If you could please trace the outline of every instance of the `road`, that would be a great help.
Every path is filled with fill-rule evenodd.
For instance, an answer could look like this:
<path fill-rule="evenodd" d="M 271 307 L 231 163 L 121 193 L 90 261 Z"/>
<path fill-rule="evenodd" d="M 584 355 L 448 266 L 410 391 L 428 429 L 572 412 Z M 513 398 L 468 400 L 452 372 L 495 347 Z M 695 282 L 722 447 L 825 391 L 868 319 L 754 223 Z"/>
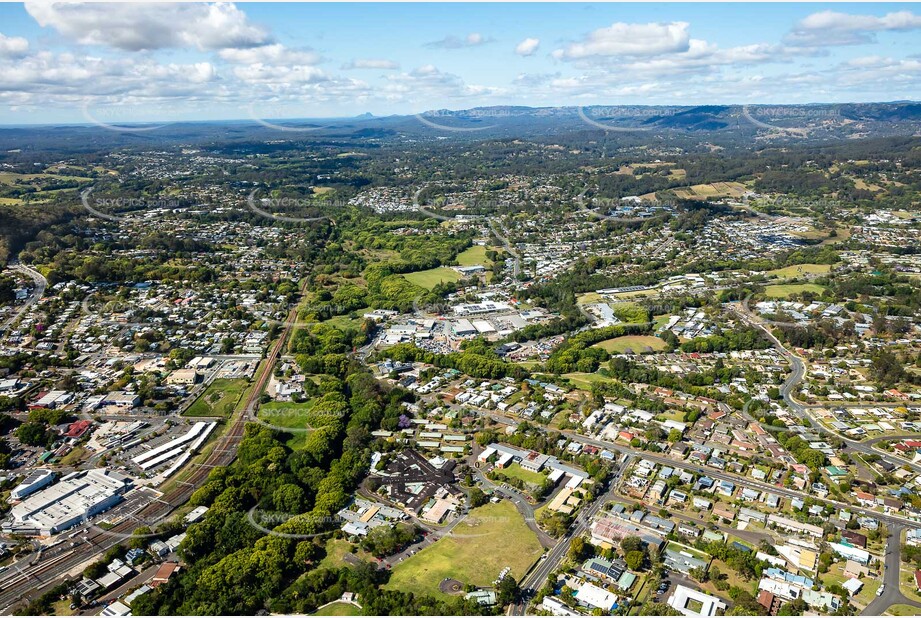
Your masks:
<path fill-rule="evenodd" d="M 18 263 L 14 263 L 9 266 L 10 270 L 15 270 L 32 278 L 34 285 L 33 291 L 22 306 L 11 316 L 4 321 L 0 326 L 0 330 L 6 330 L 10 325 L 14 323 L 34 304 L 42 297 L 47 287 L 47 280 L 42 274 L 28 266 Z"/>
<path fill-rule="evenodd" d="M 888 526 L 889 533 L 884 560 L 883 593 L 875 598 L 860 614 L 867 616 L 881 616 L 892 604 L 905 604 L 921 608 L 921 603 L 907 598 L 900 591 L 899 583 L 900 575 L 900 541 L 903 528 L 900 524 Z"/>
<path fill-rule="evenodd" d="M 501 233 L 498 226 L 491 217 L 488 220 L 488 224 L 493 233 L 502 243 L 504 248 L 513 257 L 513 277 L 517 279 L 521 270 L 521 258 L 519 253 L 513 247 L 508 239 L 504 234 L 508 232 L 503 228 Z"/>
<path fill-rule="evenodd" d="M 525 616 L 528 603 L 533 594 L 529 590 L 536 591 L 543 586 L 549 574 L 556 570 L 566 557 L 570 543 L 576 537 L 580 536 L 588 530 L 593 519 L 603 506 L 615 498 L 616 487 L 625 469 L 629 466 L 633 459 L 632 455 L 628 455 L 622 461 L 610 480 L 610 486 L 607 492 L 581 511 L 568 531 L 547 554 L 545 558 L 539 561 L 525 577 L 520 584 L 522 591 L 522 600 L 518 603 L 511 606 L 509 615 Z"/>
<path fill-rule="evenodd" d="M 778 351 L 790 362 L 792 372 L 780 389 L 781 394 L 788 407 L 810 424 L 812 428 L 823 434 L 843 441 L 846 445 L 847 449 L 864 454 L 874 454 L 897 467 L 906 466 L 917 472 L 921 472 L 921 465 L 893 455 L 873 447 L 873 441 L 864 442 L 853 440 L 827 428 L 811 413 L 812 409 L 825 407 L 820 405 L 813 406 L 799 401 L 794 396 L 795 390 L 805 377 L 806 373 L 806 366 L 804 360 L 785 347 L 757 317 L 748 310 L 746 303 L 738 305 L 731 304 L 730 308 L 748 324 L 759 329 L 774 347 Z M 879 407 L 874 404 L 862 404 L 866 406 Z"/>

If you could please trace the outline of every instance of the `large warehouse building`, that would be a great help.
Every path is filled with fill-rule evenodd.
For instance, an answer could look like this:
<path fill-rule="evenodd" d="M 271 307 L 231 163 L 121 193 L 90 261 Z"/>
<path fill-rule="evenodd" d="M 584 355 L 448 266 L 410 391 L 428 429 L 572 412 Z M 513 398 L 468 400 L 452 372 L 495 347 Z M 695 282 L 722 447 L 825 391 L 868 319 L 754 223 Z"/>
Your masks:
<path fill-rule="evenodd" d="M 115 471 L 96 469 L 88 471 L 78 471 L 63 477 L 60 481 L 30 496 L 12 508 L 8 517 L 2 524 L 3 533 L 44 536 L 50 536 L 74 526 L 110 508 L 121 501 L 125 492 L 134 483 L 131 478 Z"/>

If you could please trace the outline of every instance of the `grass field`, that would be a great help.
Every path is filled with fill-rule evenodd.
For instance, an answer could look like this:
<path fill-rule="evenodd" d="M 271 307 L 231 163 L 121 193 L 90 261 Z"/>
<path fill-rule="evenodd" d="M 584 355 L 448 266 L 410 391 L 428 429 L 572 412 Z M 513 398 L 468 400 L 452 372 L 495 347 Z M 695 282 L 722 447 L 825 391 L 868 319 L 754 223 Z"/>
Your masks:
<path fill-rule="evenodd" d="M 595 292 L 588 292 L 578 296 L 576 300 L 577 300 L 577 304 L 583 305 L 584 304 L 593 304 L 598 303 L 603 301 L 603 297 L 599 294 Z"/>
<path fill-rule="evenodd" d="M 523 468 L 518 463 L 514 463 L 506 468 L 498 471 L 498 472 L 511 478 L 515 478 L 527 483 L 538 485 L 542 484 L 546 478 L 543 474 L 530 471 Z"/>
<path fill-rule="evenodd" d="M 595 373 L 573 372 L 573 373 L 562 374 L 563 377 L 569 380 L 574 387 L 585 390 L 591 390 L 592 384 L 596 382 L 610 382 L 611 379 L 599 374 Z"/>
<path fill-rule="evenodd" d="M 766 295 L 770 298 L 787 298 L 795 294 L 809 291 L 820 295 L 825 289 L 824 287 L 816 284 L 809 283 L 807 284 L 786 284 L 766 286 L 765 291 Z"/>
<path fill-rule="evenodd" d="M 302 448 L 309 434 L 308 414 L 313 406 L 313 400 L 300 404 L 285 402 L 271 402 L 261 405 L 257 414 L 258 418 L 268 424 L 278 427 L 296 430 L 308 430 L 306 431 L 292 431 L 292 436 L 286 443 L 289 448 L 296 450 Z"/>
<path fill-rule="evenodd" d="M 81 446 L 77 446 L 61 459 L 58 463 L 63 466 L 68 466 L 73 465 L 80 461 L 87 453 L 86 449 Z"/>
<path fill-rule="evenodd" d="M 794 277 L 807 274 L 823 274 L 828 273 L 831 269 L 831 265 L 821 264 L 799 264 L 769 271 L 765 274 L 769 276 L 773 275 L 780 277 Z"/>
<path fill-rule="evenodd" d="M 324 606 L 311 615 L 322 616 L 361 616 L 361 609 L 353 604 L 340 601 L 337 601 Z"/>
<path fill-rule="evenodd" d="M 183 416 L 196 417 L 229 417 L 240 399 L 248 384 L 247 379 L 215 379 L 198 399 L 189 407 Z"/>
<path fill-rule="evenodd" d="M 512 503 L 503 501 L 497 504 L 488 504 L 472 510 L 466 519 L 457 525 L 450 536 L 445 537 L 395 566 L 386 588 L 419 594 L 440 595 L 439 584 L 444 578 L 453 578 L 463 583 L 489 587 L 503 568 L 510 567 L 512 576 L 520 580 L 542 553 L 543 549 L 534 532 L 530 530 Z"/>
<path fill-rule="evenodd" d="M 644 353 L 648 348 L 653 351 L 657 351 L 666 349 L 667 345 L 662 339 L 652 336 L 636 335 L 638 336 L 631 335 L 610 339 L 597 343 L 592 347 L 600 347 L 611 353 L 623 353 L 629 350 L 635 353 Z"/>
<path fill-rule="evenodd" d="M 441 267 L 427 270 L 404 274 L 403 277 L 411 283 L 430 290 L 440 283 L 457 281 L 461 279 L 461 275 L 456 271 L 452 269 L 444 267 Z"/>
<path fill-rule="evenodd" d="M 694 185 L 689 187 L 677 188 L 673 190 L 674 194 L 678 197 L 683 199 L 725 197 L 741 197 L 748 189 L 744 184 L 737 182 L 717 182 L 715 183 Z"/>
<path fill-rule="evenodd" d="M 351 565 L 343 558 L 347 555 L 351 554 L 351 543 L 343 539 L 330 539 L 326 545 L 326 556 L 320 561 L 319 568 L 337 569 Z M 360 549 L 353 555 L 358 559 L 366 561 L 374 561 L 372 555 Z"/>
<path fill-rule="evenodd" d="M 919 613 L 919 608 L 905 604 L 894 604 L 887 610 L 886 615 L 901 616 L 917 616 Z"/>
<path fill-rule="evenodd" d="M 457 255 L 457 261 L 460 266 L 489 265 L 490 263 L 486 256 L 487 248 L 484 246 L 478 245 L 474 245 Z"/>

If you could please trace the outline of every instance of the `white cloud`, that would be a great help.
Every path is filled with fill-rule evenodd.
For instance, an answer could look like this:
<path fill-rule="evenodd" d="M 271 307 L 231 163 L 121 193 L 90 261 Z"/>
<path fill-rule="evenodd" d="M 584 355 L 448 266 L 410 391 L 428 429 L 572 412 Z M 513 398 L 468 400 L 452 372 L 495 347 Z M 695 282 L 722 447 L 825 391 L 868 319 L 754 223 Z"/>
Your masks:
<path fill-rule="evenodd" d="M 234 64 L 263 64 L 312 65 L 318 64 L 321 59 L 319 55 L 310 49 L 292 49 L 276 43 L 257 47 L 243 48 L 230 48 L 219 51 L 219 56 L 223 59 Z"/>
<path fill-rule="evenodd" d="M 432 100 L 476 97 L 481 96 L 493 96 L 503 91 L 499 88 L 474 84 L 468 84 L 460 77 L 454 74 L 443 72 L 433 65 L 427 64 L 408 72 L 388 75 L 383 91 L 386 97 L 391 100 L 409 101 L 415 103 L 430 104 Z"/>
<path fill-rule="evenodd" d="M 869 15 L 857 15 L 825 10 L 810 15 L 797 23 L 793 29 L 784 39 L 790 45 L 805 46 L 850 45 L 876 42 L 876 32 L 887 31 L 908 31 L 921 28 L 921 17 L 909 11 L 892 12 L 880 17 Z"/>
<path fill-rule="evenodd" d="M 515 49 L 515 53 L 521 56 L 531 56 L 536 52 L 540 44 L 540 40 L 536 38 L 526 38 L 517 45 Z"/>
<path fill-rule="evenodd" d="M 178 4 L 156 3 L 152 4 L 86 3 L 54 2 L 30 0 L 25 3 L 26 10 L 43 27 L 50 27 L 66 37 L 83 44 L 106 46 L 128 51 L 152 50 L 166 48 L 194 48 L 200 50 L 215 50 L 238 47 L 243 48 L 264 45 L 272 41 L 265 30 L 250 23 L 244 13 L 231 4 Z"/>
<path fill-rule="evenodd" d="M 385 59 L 356 59 L 342 65 L 342 70 L 363 69 L 394 70 L 399 69 L 399 65 L 397 62 Z"/>
<path fill-rule="evenodd" d="M 28 51 L 29 45 L 28 41 L 24 38 L 20 37 L 8 37 L 0 33 L 0 57 L 18 57 L 23 55 Z"/>
<path fill-rule="evenodd" d="M 573 60 L 596 57 L 651 56 L 688 51 L 690 38 L 688 30 L 689 24 L 684 22 L 633 24 L 618 22 L 608 27 L 598 29 L 590 33 L 580 42 L 570 44 L 553 52 L 554 57 L 565 60 Z"/>
<path fill-rule="evenodd" d="M 489 43 L 493 40 L 479 33 L 473 32 L 462 38 L 452 35 L 447 36 L 440 40 L 427 43 L 426 47 L 432 48 L 449 49 L 457 49 L 474 47 Z"/>
<path fill-rule="evenodd" d="M 319 68 L 307 65 L 280 65 L 256 63 L 252 64 L 242 64 L 234 67 L 233 72 L 236 77 L 246 82 L 259 83 L 271 83 L 286 86 L 301 83 L 315 83 L 330 80 L 329 76 Z"/>

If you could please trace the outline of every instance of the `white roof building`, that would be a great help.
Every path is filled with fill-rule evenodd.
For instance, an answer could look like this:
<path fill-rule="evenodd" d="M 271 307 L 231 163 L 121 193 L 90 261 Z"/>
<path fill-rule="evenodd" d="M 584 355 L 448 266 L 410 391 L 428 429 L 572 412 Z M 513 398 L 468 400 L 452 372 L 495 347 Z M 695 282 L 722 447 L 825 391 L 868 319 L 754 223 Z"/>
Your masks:
<path fill-rule="evenodd" d="M 725 609 L 726 605 L 718 598 L 679 584 L 673 594 L 668 598 L 667 604 L 685 616 L 696 617 L 707 617 L 716 615 L 717 609 Z M 690 609 L 690 605 L 692 601 L 700 604 L 700 608 L 696 610 Z"/>
<path fill-rule="evenodd" d="M 115 471 L 99 469 L 80 471 L 64 476 L 59 482 L 36 493 L 12 508 L 2 527 L 4 532 L 31 535 L 50 536 L 91 518 L 121 501 L 122 495 L 132 484 L 132 479 Z"/>

